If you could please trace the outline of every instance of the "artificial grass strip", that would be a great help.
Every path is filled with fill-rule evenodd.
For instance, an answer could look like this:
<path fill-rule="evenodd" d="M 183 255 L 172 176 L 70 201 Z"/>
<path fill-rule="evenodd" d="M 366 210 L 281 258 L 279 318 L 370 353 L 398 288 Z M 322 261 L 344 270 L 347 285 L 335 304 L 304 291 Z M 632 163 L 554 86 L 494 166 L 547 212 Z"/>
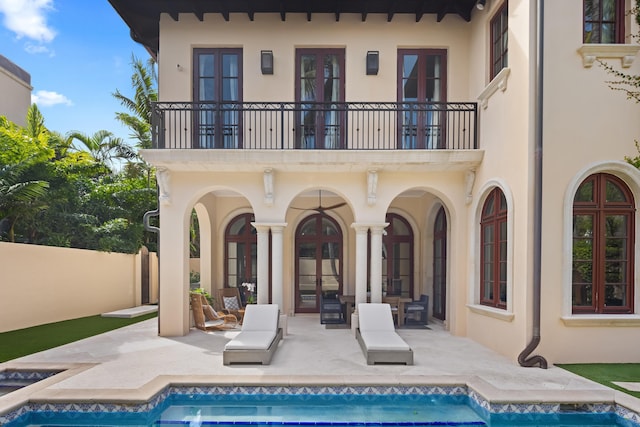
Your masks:
<path fill-rule="evenodd" d="M 33 327 L 0 333 L 0 363 L 13 359 L 63 345 L 69 343 L 156 317 L 158 313 L 152 313 L 132 318 L 119 318 L 103 317 L 99 315 L 46 324 Z"/>
<path fill-rule="evenodd" d="M 617 385 L 612 383 L 613 381 L 624 382 L 640 382 L 640 363 L 622 363 L 618 364 L 612 363 L 598 363 L 594 364 L 559 364 L 558 366 L 573 373 L 614 389 L 618 390 L 640 399 L 640 392 L 636 392 L 625 389 Z"/>

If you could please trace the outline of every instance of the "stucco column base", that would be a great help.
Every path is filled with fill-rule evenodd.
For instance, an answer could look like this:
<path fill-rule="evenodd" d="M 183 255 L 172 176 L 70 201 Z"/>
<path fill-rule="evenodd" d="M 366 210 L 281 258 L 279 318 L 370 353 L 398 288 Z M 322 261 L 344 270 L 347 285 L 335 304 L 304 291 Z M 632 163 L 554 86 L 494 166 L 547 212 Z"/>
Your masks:
<path fill-rule="evenodd" d="M 351 314 L 351 329 L 354 336 L 355 338 L 356 334 L 356 329 L 358 328 L 359 324 L 359 316 L 357 312 L 357 311 Z"/>
<path fill-rule="evenodd" d="M 288 316 L 285 314 L 280 314 L 279 318 L 279 322 L 278 326 L 283 330 L 283 335 L 285 336 L 289 333 L 287 332 L 288 324 Z"/>

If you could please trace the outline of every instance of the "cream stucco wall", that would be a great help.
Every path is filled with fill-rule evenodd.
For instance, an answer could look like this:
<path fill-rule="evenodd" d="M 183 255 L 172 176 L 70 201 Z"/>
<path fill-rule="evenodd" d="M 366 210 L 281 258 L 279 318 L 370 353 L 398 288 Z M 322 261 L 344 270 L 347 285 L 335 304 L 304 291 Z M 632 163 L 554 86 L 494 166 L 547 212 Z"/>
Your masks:
<path fill-rule="evenodd" d="M 0 55 L 0 94 L 0 116 L 6 116 L 7 119 L 21 126 L 25 124 L 27 111 L 31 103 L 31 92 L 30 77 L 27 72 L 23 70 L 6 58 Z"/>
<path fill-rule="evenodd" d="M 608 88 L 607 81 L 614 80 L 597 63 L 586 69 L 577 50 L 582 46 L 581 21 L 581 0 L 558 2 L 546 1 L 545 54 L 545 124 L 544 145 L 543 260 L 542 339 L 539 351 L 553 362 L 638 362 L 640 358 L 637 340 L 640 329 L 640 296 L 638 228 L 639 224 L 636 215 L 635 304 L 635 315 L 611 316 L 572 316 L 570 308 L 571 254 L 571 205 L 575 191 L 581 180 L 592 173 L 607 172 L 619 176 L 627 183 L 634 193 L 637 210 L 640 206 L 640 172 L 623 162 L 624 156 L 636 156 L 634 141 L 640 136 L 640 106 L 626 99 L 624 95 Z M 622 68 L 620 59 L 607 58 L 603 60 L 616 68 L 630 74 L 640 75 L 640 59 L 637 55 L 631 68 Z M 631 31 L 638 31 L 635 25 Z M 560 16 L 564 19 L 553 19 Z"/>
<path fill-rule="evenodd" d="M 0 332 L 24 328 L 42 324 L 89 316 L 120 309 L 133 307 L 140 304 L 140 257 L 136 255 L 99 252 L 85 250 L 0 242 L 0 258 L 2 265 L 2 276 L 0 280 Z M 157 293 L 153 288 L 151 298 L 157 298 Z"/>

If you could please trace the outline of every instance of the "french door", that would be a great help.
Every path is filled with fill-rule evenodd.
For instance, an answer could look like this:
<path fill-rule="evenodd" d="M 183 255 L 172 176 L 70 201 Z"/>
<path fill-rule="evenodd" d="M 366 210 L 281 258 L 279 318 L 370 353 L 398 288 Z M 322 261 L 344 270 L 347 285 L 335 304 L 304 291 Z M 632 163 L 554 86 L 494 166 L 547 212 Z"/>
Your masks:
<path fill-rule="evenodd" d="M 398 120 L 399 144 L 399 149 L 432 149 L 443 148 L 446 140 L 444 133 L 446 127 L 445 123 L 446 81 L 446 49 L 398 49 L 398 101 L 401 107 Z"/>
<path fill-rule="evenodd" d="M 447 254 L 447 221 L 446 214 L 442 206 L 437 214 L 434 226 L 433 257 L 433 316 L 438 319 L 442 320 L 446 320 L 446 276 Z"/>
<path fill-rule="evenodd" d="M 299 108 L 296 119 L 296 148 L 305 149 L 338 149 L 343 147 L 345 142 L 344 128 L 345 116 L 339 104 L 344 101 L 344 49 L 296 49 L 296 104 Z"/>
<path fill-rule="evenodd" d="M 212 48 L 195 48 L 194 53 L 194 88 L 193 99 L 195 104 L 193 113 L 194 123 L 194 147 L 199 148 L 225 148 L 230 149 L 241 148 L 242 142 L 241 133 L 242 125 L 239 107 L 242 101 L 242 49 Z"/>
<path fill-rule="evenodd" d="M 295 284 L 295 296 L 296 300 L 295 311 L 301 313 L 318 313 L 320 306 L 320 297 L 323 292 L 334 292 L 338 294 L 342 294 L 342 235 L 339 225 L 327 215 L 317 214 L 307 217 L 296 229 L 295 258 L 296 279 Z"/>
<path fill-rule="evenodd" d="M 385 229 L 386 233 L 383 237 L 382 283 L 386 286 L 387 295 L 407 297 L 413 297 L 413 233 L 411 228 L 407 221 L 399 215 L 393 214 L 388 214 L 386 220 L 390 225 Z"/>

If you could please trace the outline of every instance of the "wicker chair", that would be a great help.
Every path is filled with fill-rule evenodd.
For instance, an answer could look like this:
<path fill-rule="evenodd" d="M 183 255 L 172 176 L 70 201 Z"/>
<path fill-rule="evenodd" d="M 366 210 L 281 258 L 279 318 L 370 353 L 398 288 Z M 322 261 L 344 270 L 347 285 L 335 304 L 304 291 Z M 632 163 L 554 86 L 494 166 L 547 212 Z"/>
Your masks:
<path fill-rule="evenodd" d="M 208 303 L 203 294 L 191 293 L 190 298 L 192 311 L 196 328 L 207 331 L 210 330 L 222 330 L 236 327 L 238 323 L 238 319 L 233 314 L 221 314 L 215 311 Z"/>
<path fill-rule="evenodd" d="M 242 303 L 239 289 L 234 287 L 229 287 L 227 288 L 218 289 L 216 296 L 220 311 L 228 314 L 232 314 L 238 318 L 241 324 L 245 312 L 245 308 Z"/>

